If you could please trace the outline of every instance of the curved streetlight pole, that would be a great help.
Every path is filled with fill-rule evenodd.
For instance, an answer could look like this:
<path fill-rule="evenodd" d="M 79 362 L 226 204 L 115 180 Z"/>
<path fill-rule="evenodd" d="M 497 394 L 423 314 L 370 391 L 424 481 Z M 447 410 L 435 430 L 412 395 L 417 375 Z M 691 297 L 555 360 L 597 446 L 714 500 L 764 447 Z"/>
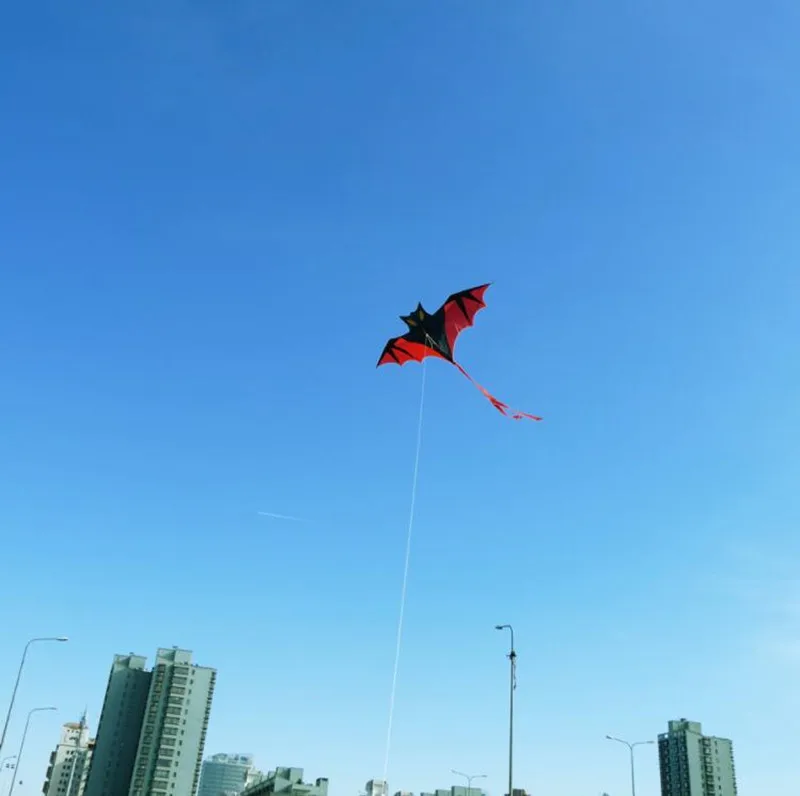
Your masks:
<path fill-rule="evenodd" d="M 477 774 L 469 775 L 459 771 L 451 769 L 451 773 L 458 776 L 465 778 L 467 781 L 467 796 L 471 796 L 471 782 L 475 779 L 482 779 L 488 776 L 484 774 Z"/>
<path fill-rule="evenodd" d="M 509 624 L 494 626 L 497 631 L 509 630 L 511 638 L 511 648 L 508 656 L 510 660 L 510 699 L 509 722 L 509 754 L 508 777 L 508 796 L 513 796 L 513 744 L 514 722 L 514 694 L 516 687 L 516 657 L 513 627 Z"/>
<path fill-rule="evenodd" d="M 28 651 L 31 645 L 38 642 L 67 642 L 68 638 L 64 636 L 59 637 L 38 637 L 30 639 L 26 644 L 24 648 L 10 702 L 2 731 L 0 735 L 0 751 L 1 753 L 5 741 L 8 728 L 13 709 L 18 688 L 25 663 Z"/>
<path fill-rule="evenodd" d="M 39 708 L 35 708 L 29 711 L 26 722 L 17 756 L 17 760 L 15 772 L 8 792 L 8 796 L 12 796 L 16 783 L 19 770 L 19 766 L 21 761 L 27 734 L 31 718 L 34 713 L 44 711 L 54 711 L 58 709 L 54 707 L 41 707 Z"/>
<path fill-rule="evenodd" d="M 634 742 L 632 743 L 625 740 L 607 735 L 606 739 L 620 743 L 628 747 L 630 755 L 631 785 L 631 790 L 632 796 L 636 796 L 635 785 L 635 775 L 634 752 L 635 747 L 643 745 L 650 745 L 656 743 L 651 740 Z"/>

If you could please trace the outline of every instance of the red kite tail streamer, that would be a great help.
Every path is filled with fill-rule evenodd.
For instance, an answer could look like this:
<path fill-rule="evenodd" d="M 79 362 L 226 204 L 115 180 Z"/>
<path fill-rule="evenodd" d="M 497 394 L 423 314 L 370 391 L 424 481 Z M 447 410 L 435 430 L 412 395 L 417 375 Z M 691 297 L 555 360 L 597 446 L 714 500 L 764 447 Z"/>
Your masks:
<path fill-rule="evenodd" d="M 490 402 L 501 414 L 514 420 L 530 419 L 537 422 L 543 419 L 541 417 L 518 410 L 512 409 L 506 404 L 498 399 L 490 393 L 480 384 L 457 362 L 453 361 L 455 366 Z"/>

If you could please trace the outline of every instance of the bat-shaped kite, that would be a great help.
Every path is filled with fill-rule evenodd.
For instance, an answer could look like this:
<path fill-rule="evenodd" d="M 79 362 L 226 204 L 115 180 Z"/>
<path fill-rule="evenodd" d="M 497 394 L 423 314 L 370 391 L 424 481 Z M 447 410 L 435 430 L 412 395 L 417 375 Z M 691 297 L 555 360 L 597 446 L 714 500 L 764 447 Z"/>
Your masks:
<path fill-rule="evenodd" d="M 455 345 L 460 332 L 474 324 L 475 314 L 486 306 L 483 297 L 490 284 L 485 284 L 451 295 L 435 313 L 429 315 L 419 302 L 415 311 L 407 316 L 400 316 L 410 329 L 406 334 L 389 340 L 385 347 L 377 364 L 379 366 L 392 363 L 402 365 L 409 361 L 421 362 L 427 357 L 439 357 L 451 363 L 482 392 L 495 408 L 505 416 L 518 420 L 525 418 L 540 421 L 540 417 L 513 409 L 490 394 L 486 389 L 476 382 L 454 358 Z"/>

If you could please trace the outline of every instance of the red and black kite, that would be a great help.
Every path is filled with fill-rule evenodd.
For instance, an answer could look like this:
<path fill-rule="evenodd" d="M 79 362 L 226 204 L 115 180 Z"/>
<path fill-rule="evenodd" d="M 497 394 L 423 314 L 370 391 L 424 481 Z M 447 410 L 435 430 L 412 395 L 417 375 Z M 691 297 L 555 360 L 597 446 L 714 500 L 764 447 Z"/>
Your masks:
<path fill-rule="evenodd" d="M 540 421 L 540 417 L 512 409 L 492 395 L 472 378 L 454 358 L 455 345 L 460 332 L 473 325 L 476 314 L 486 306 L 483 297 L 490 284 L 486 284 L 451 295 L 435 313 L 429 315 L 419 302 L 415 311 L 407 316 L 400 316 L 410 330 L 405 334 L 389 340 L 376 366 L 392 363 L 402 365 L 409 361 L 421 362 L 428 357 L 442 358 L 452 364 L 481 391 L 497 410 L 505 416 L 518 420 L 525 418 Z"/>

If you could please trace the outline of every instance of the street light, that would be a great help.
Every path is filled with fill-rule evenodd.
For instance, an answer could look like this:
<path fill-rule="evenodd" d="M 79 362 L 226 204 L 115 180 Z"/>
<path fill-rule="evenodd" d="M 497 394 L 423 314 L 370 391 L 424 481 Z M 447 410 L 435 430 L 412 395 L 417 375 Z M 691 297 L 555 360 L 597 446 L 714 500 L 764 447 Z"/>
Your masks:
<path fill-rule="evenodd" d="M 514 719 L 514 693 L 516 686 L 516 657 L 513 627 L 509 624 L 494 626 L 497 631 L 509 630 L 511 638 L 511 648 L 508 656 L 510 660 L 510 699 L 509 722 L 509 749 L 508 796 L 513 796 L 513 741 Z"/>
<path fill-rule="evenodd" d="M 628 747 L 630 755 L 631 783 L 631 788 L 632 796 L 636 796 L 635 785 L 635 775 L 634 754 L 634 750 L 637 746 L 654 744 L 655 742 L 651 740 L 645 741 L 640 741 L 631 743 L 625 740 L 607 735 L 606 739 L 620 743 Z"/>
<path fill-rule="evenodd" d="M 58 637 L 39 637 L 30 639 L 25 646 L 20 663 L 15 683 L 2 732 L 0 735 L 0 753 L 2 751 L 11 717 L 20 680 L 25 663 L 29 647 L 33 644 L 39 642 L 67 642 L 68 638 L 64 636 Z"/>
<path fill-rule="evenodd" d="M 12 795 L 15 787 L 23 752 L 31 717 L 34 713 L 42 711 L 54 711 L 58 709 L 54 707 L 42 707 L 38 708 L 35 708 L 29 711 L 26 722 L 17 756 L 16 770 L 14 775 L 8 792 L 8 796 Z"/>
<path fill-rule="evenodd" d="M 484 774 L 477 774 L 469 775 L 459 771 L 451 769 L 451 773 L 458 776 L 463 777 L 467 780 L 467 796 L 471 796 L 471 784 L 472 780 L 477 779 L 485 778 L 488 776 Z"/>

